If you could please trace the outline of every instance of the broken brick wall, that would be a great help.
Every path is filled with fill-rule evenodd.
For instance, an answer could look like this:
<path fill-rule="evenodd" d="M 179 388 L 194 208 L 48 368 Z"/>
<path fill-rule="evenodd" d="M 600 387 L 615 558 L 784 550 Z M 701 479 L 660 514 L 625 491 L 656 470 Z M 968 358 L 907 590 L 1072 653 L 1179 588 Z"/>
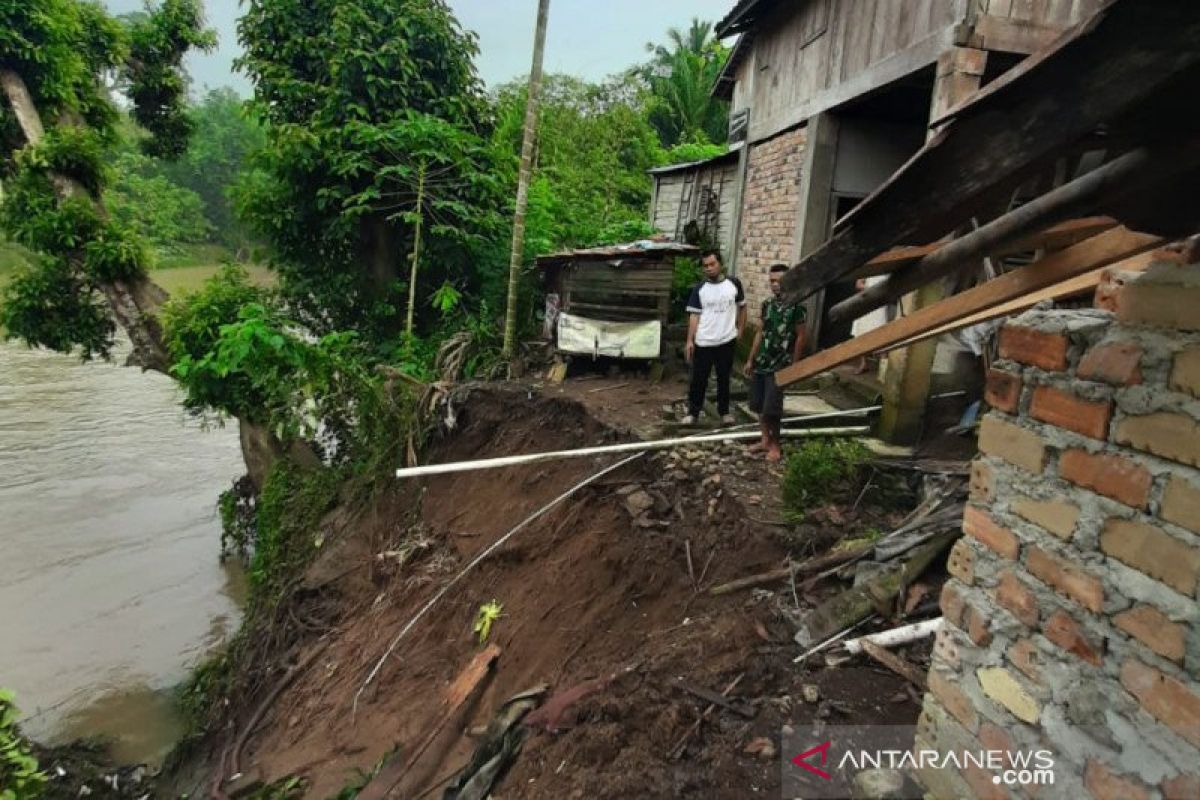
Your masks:
<path fill-rule="evenodd" d="M 962 538 L 951 551 L 941 604 L 947 623 L 936 641 L 919 731 L 922 745 L 972 749 L 1049 749 L 1055 754 L 1055 788 L 1022 790 L 993 784 L 993 773 L 970 769 L 921 773 L 926 786 L 938 797 L 1200 798 L 1200 602 L 1200 267 L 1158 263 L 1119 290 L 1116 314 L 1102 310 L 1032 310 L 1011 321 L 1000 333 L 1000 360 L 988 375 L 987 398 L 993 410 L 982 422 Z"/>
<path fill-rule="evenodd" d="M 738 254 L 737 275 L 746 290 L 750 317 L 757 320 L 763 299 L 769 296 L 768 268 L 774 263 L 793 263 L 799 210 L 800 184 L 806 137 L 806 128 L 797 128 L 752 146 L 748 156 Z"/>

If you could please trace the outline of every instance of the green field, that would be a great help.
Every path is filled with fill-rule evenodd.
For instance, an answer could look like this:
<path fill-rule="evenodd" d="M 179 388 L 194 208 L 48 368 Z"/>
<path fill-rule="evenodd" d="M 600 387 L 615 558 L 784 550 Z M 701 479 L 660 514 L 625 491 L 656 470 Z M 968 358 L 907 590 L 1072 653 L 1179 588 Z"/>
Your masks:
<path fill-rule="evenodd" d="M 214 275 L 229 256 L 229 252 L 216 245 L 196 245 L 186 247 L 168 255 L 161 255 L 156 259 L 158 268 L 152 271 L 151 278 L 171 294 L 185 293 L 198 289 L 206 279 Z M 0 288 L 6 283 L 16 271 L 33 262 L 35 257 L 22 246 L 0 240 Z M 275 276 L 265 266 L 251 265 L 247 267 L 253 283 L 268 286 L 275 284 Z"/>

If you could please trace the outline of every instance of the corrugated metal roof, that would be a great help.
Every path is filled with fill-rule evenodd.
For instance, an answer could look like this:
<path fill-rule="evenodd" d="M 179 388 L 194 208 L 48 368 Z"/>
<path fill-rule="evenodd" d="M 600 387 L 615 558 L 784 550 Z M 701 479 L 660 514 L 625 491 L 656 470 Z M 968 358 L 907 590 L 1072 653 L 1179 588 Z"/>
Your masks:
<path fill-rule="evenodd" d="M 647 239 L 623 244 L 570 250 L 538 256 L 535 263 L 540 267 L 575 261 L 626 259 L 647 259 L 653 257 L 669 257 L 695 255 L 699 253 L 699 248 L 688 244 L 663 240 Z"/>
<path fill-rule="evenodd" d="M 736 159 L 743 144 L 739 142 L 730 147 L 729 151 L 707 159 L 663 166 L 647 170 L 650 175 L 661 175 L 698 167 Z"/>

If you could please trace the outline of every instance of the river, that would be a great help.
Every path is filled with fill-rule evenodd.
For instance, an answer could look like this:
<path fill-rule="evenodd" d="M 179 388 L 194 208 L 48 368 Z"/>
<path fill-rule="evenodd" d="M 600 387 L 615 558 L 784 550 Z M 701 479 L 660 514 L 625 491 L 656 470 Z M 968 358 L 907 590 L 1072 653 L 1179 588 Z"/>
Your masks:
<path fill-rule="evenodd" d="M 236 428 L 205 430 L 182 412 L 176 387 L 166 377 L 112 364 L 91 363 L 0 341 L 0 589 L 0 685 L 15 690 L 28 734 L 51 743 L 84 736 L 103 736 L 113 740 L 113 755 L 124 762 L 158 761 L 182 732 L 171 705 L 171 689 L 187 675 L 188 669 L 236 630 L 244 587 L 239 575 L 219 563 L 219 521 L 215 512 L 217 495 L 242 471 Z"/>

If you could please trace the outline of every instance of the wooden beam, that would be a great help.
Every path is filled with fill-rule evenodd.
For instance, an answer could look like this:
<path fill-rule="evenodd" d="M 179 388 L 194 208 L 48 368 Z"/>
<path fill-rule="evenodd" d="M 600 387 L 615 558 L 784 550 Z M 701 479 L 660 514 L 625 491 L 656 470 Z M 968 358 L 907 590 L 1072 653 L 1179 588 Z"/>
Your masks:
<path fill-rule="evenodd" d="M 1085 240 L 1116 226 L 1118 222 L 1110 217 L 1097 216 L 1066 221 L 1052 226 L 1044 231 L 1026 237 L 988 253 L 989 257 L 998 258 L 1018 253 L 1040 250 L 1059 250 Z M 874 258 L 853 274 L 855 278 L 868 277 L 885 274 L 918 261 L 942 247 L 945 242 L 926 245 L 894 248 Z"/>
<path fill-rule="evenodd" d="M 1015 179 L 1103 125 L 1142 105 L 1200 62 L 1200 50 L 1193 45 L 1200 37 L 1200 18 L 1189 5 L 1172 0 L 1116 0 L 1073 37 L 1062 40 L 1031 67 L 955 112 L 953 124 L 944 128 L 894 176 L 841 222 L 833 238 L 784 276 L 784 292 L 799 299 L 843 277 L 898 242 L 932 241 L 967 223 L 978 207 Z"/>
<path fill-rule="evenodd" d="M 951 241 L 919 262 L 837 304 L 827 312 L 831 320 L 855 319 L 937 279 L 969 267 L 976 268 L 983 257 L 1010 246 L 1056 220 L 1061 220 L 1094 205 L 1098 197 L 1124 190 L 1135 182 L 1147 186 L 1165 178 L 1183 159 L 1200 157 L 1200 151 L 1187 146 L 1160 153 L 1144 147 L 1133 150 L 988 222 L 975 230 Z"/>
<path fill-rule="evenodd" d="M 946 324 L 920 335 L 884 348 L 884 352 L 907 346 L 924 339 L 933 338 L 980 323 L 1022 312 L 1046 300 L 1057 301 L 1094 291 L 1102 283 L 1104 274 L 1110 270 L 1133 272 L 1143 272 L 1158 256 L 1156 251 L 1141 254 L 1109 266 L 1099 268 L 1038 291 Z"/>
<path fill-rule="evenodd" d="M 1023 54 L 1027 55 L 1048 47 L 1063 34 L 1065 29 L 1041 25 L 1027 20 L 1017 20 L 985 14 L 978 19 L 975 25 L 974 32 L 978 40 L 977 46 L 985 50 Z"/>
<path fill-rule="evenodd" d="M 1122 227 L 1111 230 L 955 296 L 925 308 L 795 364 L 776 373 L 776 383 L 783 386 L 808 378 L 875 352 L 919 340 L 934 330 L 1085 273 L 1129 258 L 1162 245 L 1161 238 L 1130 231 Z"/>

